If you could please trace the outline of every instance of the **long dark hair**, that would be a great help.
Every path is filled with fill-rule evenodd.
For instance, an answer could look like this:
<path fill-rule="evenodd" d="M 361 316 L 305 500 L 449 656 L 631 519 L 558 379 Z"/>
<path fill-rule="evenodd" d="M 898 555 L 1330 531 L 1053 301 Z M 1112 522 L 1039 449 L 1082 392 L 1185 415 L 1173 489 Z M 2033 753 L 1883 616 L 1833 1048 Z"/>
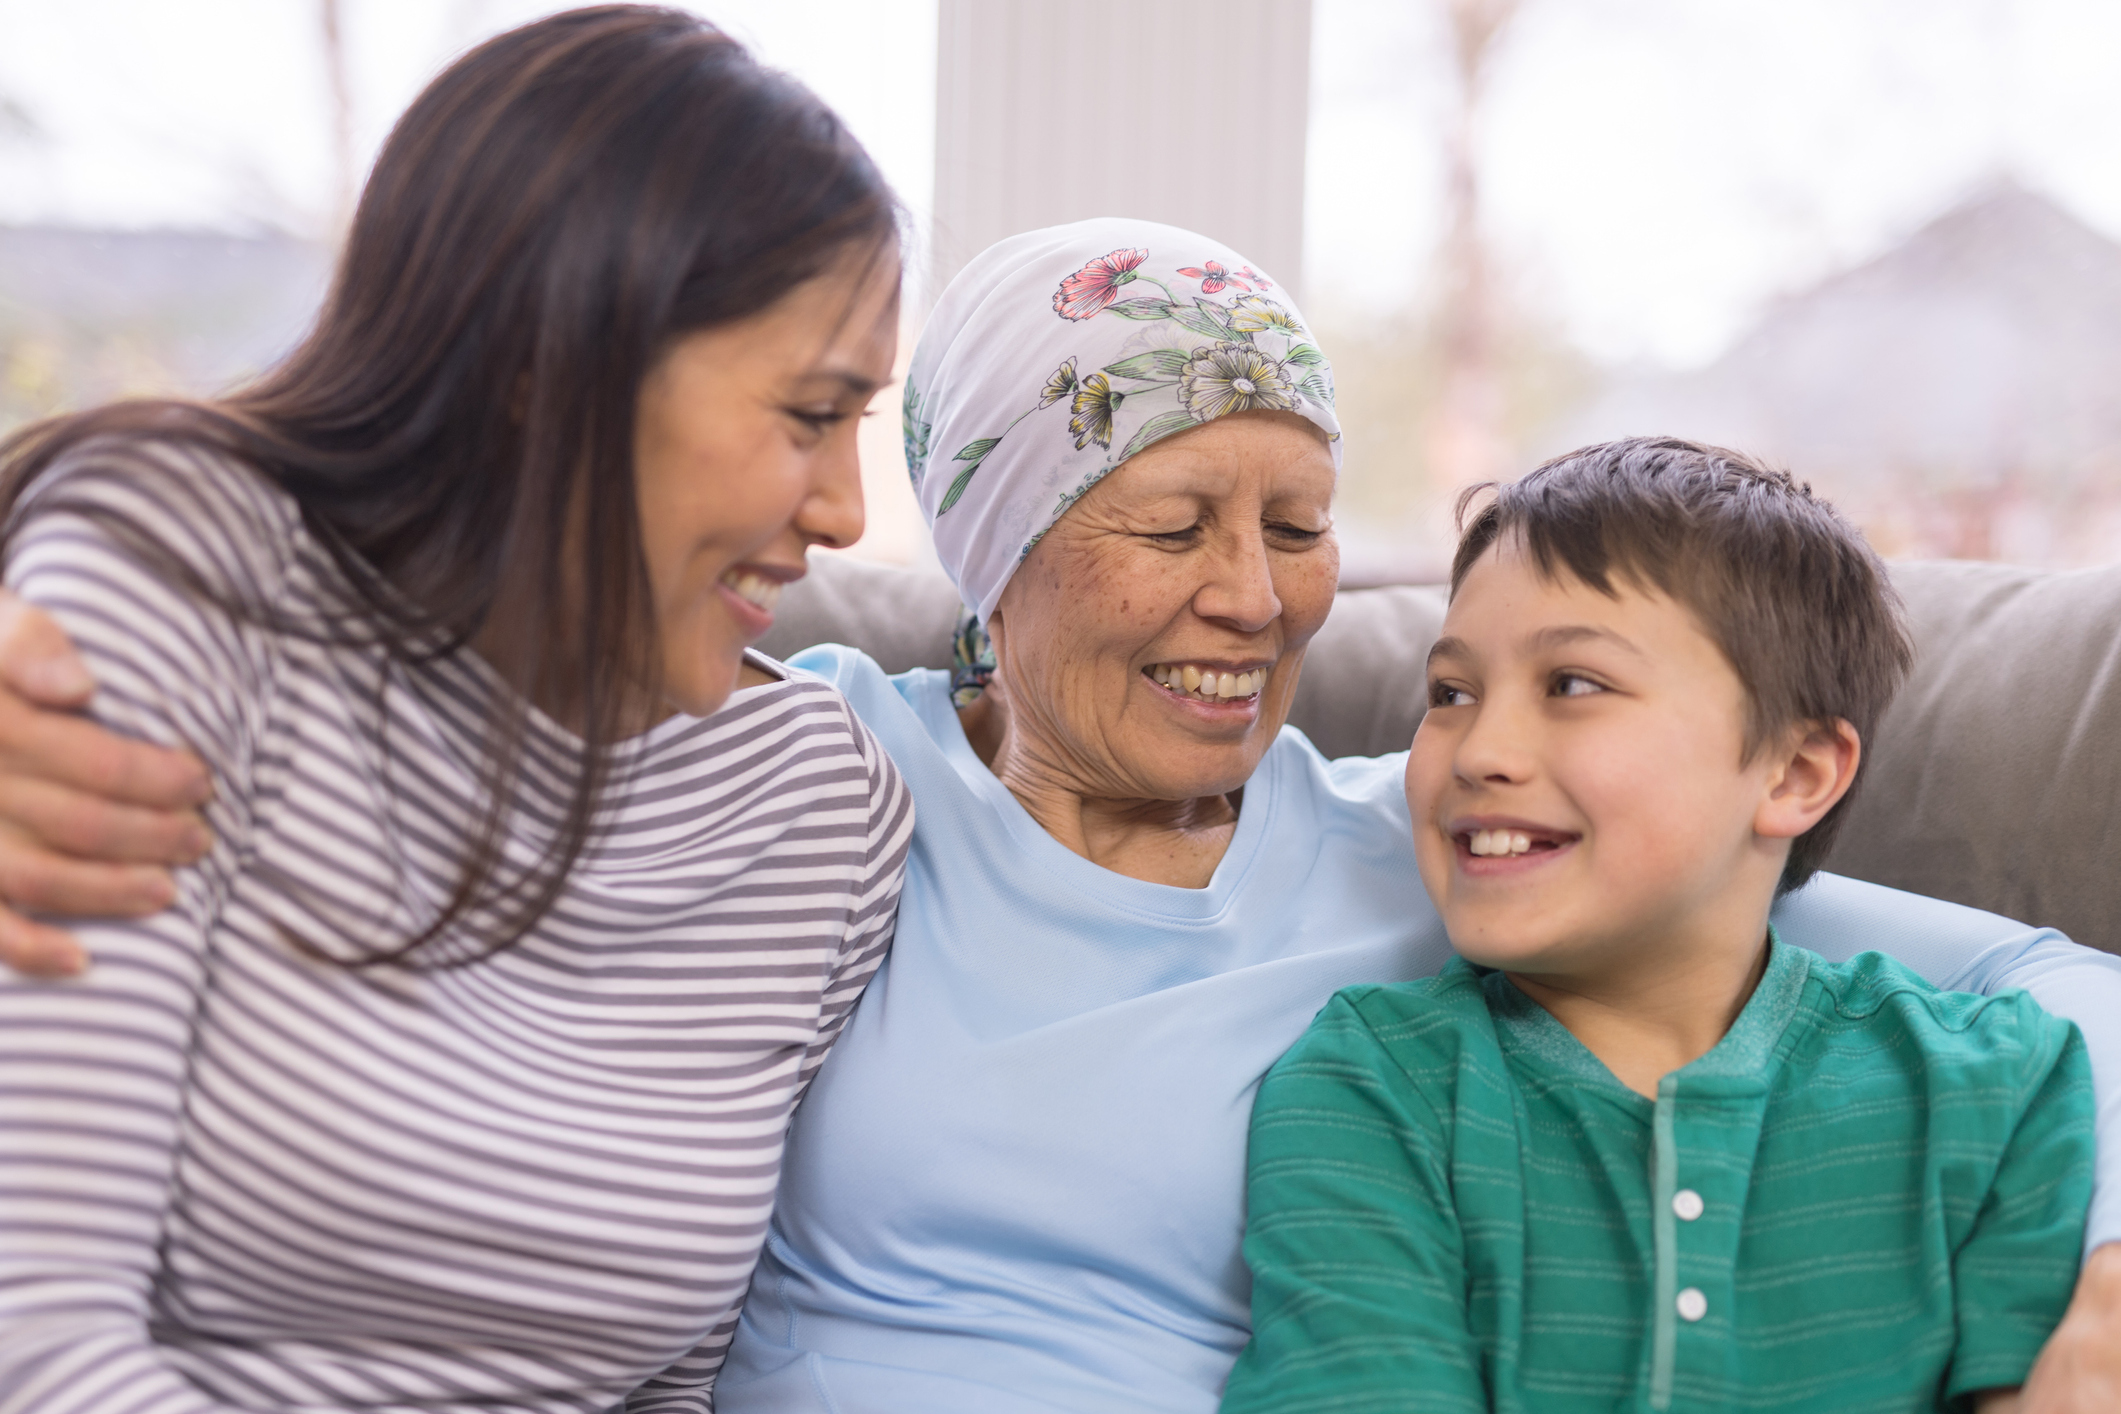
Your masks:
<path fill-rule="evenodd" d="M 29 483 L 85 440 L 183 442 L 233 456 L 288 494 L 348 585 L 348 614 L 328 628 L 280 623 L 269 604 L 224 606 L 285 630 L 379 643 L 402 664 L 457 652 L 476 637 L 485 659 L 520 693 L 498 712 L 484 766 L 492 802 L 446 908 L 419 936 L 367 952 L 364 962 L 401 961 L 453 928 L 450 945 L 421 959 L 453 964 L 516 942 L 551 906 L 594 830 L 615 744 L 642 725 L 643 698 L 657 680 L 654 625 L 633 485 L 634 419 L 640 385 L 673 337 L 753 315 L 848 257 L 894 258 L 898 208 L 875 166 L 831 111 L 795 81 L 764 68 L 713 26 L 674 10 L 616 4 L 562 13 L 493 38 L 456 61 L 413 102 L 386 142 L 356 210 L 331 290 L 309 337 L 257 382 L 215 402 L 126 402 L 37 424 L 0 443 L 0 514 L 11 514 Z M 503 873 L 501 848 L 532 705 L 561 701 L 581 740 L 564 819 L 537 867 Z M 156 553 L 145 527 L 124 526 L 127 541 Z"/>

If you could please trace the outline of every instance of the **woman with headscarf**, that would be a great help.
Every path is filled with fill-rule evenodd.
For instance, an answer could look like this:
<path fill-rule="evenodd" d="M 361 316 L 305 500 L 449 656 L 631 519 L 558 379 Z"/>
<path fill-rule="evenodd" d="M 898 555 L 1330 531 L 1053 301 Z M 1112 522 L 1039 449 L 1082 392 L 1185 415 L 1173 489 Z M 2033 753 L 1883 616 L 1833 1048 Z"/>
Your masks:
<path fill-rule="evenodd" d="M 941 560 L 968 606 L 956 670 L 886 675 L 859 652 L 825 647 L 793 660 L 839 685 L 909 778 L 919 811 L 896 945 L 795 1121 L 772 1230 L 717 1397 L 720 1413 L 958 1414 L 1210 1410 L 1248 1333 L 1248 1281 L 1239 1253 L 1246 1123 L 1256 1082 L 1339 986 L 1435 973 L 1449 946 L 1414 869 L 1402 755 L 1328 761 L 1284 723 L 1308 642 L 1330 609 L 1338 572 L 1329 510 L 1341 452 L 1329 366 L 1288 294 L 1237 253 L 1183 229 L 1098 219 L 1006 239 L 965 268 L 938 303 L 912 361 L 903 398 L 909 466 Z M 2093 1038 L 2108 1095 L 2121 1076 L 2121 961 L 1964 909 L 1825 875 L 1777 909 L 1781 936 L 1801 945 L 1860 935 L 1957 988 L 2029 987 Z M 2107 1184 L 2093 1239 L 2121 1239 L 2121 1203 Z"/>
<path fill-rule="evenodd" d="M 1329 514 L 1340 452 L 1328 364 L 1287 292 L 1238 254 L 1190 232 L 1138 221 L 1097 220 L 1013 237 L 975 259 L 941 298 L 913 360 L 904 399 L 907 458 L 940 555 L 969 608 L 956 670 L 887 674 L 853 649 L 817 648 L 793 660 L 842 690 L 903 771 L 918 810 L 895 944 L 794 1121 L 772 1228 L 715 1399 L 721 1414 L 1034 1414 L 1211 1410 L 1248 1331 L 1248 1281 L 1240 1255 L 1246 1123 L 1256 1082 L 1339 986 L 1433 974 L 1447 958 L 1446 939 L 1417 879 L 1401 782 L 1405 756 L 1327 761 L 1284 722 L 1307 644 L 1330 610 L 1338 574 Z M 2110 1141 L 2121 1038 L 2121 962 L 1984 914 L 1825 875 L 1777 908 L 1777 929 L 1791 943 L 1861 934 L 1942 982 L 1982 991 L 2022 985 L 2083 1025 L 2101 1063 Z M 2120 1328 L 2110 1306 L 2073 1316 L 2080 1354 Z M 2093 1234 L 2121 1238 L 2121 1209 L 2108 1182 Z"/>

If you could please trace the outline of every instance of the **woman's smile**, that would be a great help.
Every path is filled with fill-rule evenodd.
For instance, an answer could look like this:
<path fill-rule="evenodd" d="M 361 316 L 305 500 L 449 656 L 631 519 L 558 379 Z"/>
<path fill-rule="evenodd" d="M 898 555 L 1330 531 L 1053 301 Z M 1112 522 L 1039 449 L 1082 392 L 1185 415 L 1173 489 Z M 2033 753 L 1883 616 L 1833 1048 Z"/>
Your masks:
<path fill-rule="evenodd" d="M 785 586 L 804 576 L 804 568 L 797 566 L 772 566 L 739 564 L 724 572 L 716 583 L 717 592 L 748 642 L 755 640 L 772 628 L 775 610 Z"/>
<path fill-rule="evenodd" d="M 1268 679 L 1269 665 L 1205 661 L 1174 661 L 1149 665 L 1141 671 L 1167 695 L 1197 706 L 1224 709 L 1254 706 Z"/>

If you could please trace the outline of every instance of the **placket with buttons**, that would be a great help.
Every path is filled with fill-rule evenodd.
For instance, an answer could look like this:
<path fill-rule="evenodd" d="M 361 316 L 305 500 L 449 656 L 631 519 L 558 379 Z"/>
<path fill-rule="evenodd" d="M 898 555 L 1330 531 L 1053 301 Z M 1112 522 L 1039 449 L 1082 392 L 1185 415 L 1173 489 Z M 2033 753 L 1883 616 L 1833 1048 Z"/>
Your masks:
<path fill-rule="evenodd" d="M 1731 1389 L 1735 1373 L 1735 1272 L 1747 1198 L 1768 1088 L 1759 1077 L 1679 1072 L 1666 1075 L 1660 1082 L 1653 1120 L 1652 1209 L 1655 1260 L 1650 1405 L 1657 1412 L 1686 1408 L 1685 1387 Z"/>

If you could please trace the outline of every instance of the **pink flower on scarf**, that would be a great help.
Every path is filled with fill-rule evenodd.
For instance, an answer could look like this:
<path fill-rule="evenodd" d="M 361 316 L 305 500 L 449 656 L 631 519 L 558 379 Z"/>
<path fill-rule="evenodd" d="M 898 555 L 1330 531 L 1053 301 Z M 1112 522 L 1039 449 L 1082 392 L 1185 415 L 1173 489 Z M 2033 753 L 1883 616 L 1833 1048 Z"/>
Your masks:
<path fill-rule="evenodd" d="M 1204 263 L 1204 267 L 1181 267 L 1177 273 L 1202 280 L 1201 288 L 1203 294 L 1216 294 L 1231 284 L 1249 292 L 1254 288 L 1247 278 L 1259 281 L 1261 287 L 1265 287 L 1265 282 L 1247 266 L 1235 275 L 1217 262 L 1211 260 Z"/>
<path fill-rule="evenodd" d="M 1136 271 L 1149 253 L 1144 249 L 1120 249 L 1093 260 L 1062 281 L 1053 299 L 1053 307 L 1061 317 L 1072 320 L 1088 319 L 1101 312 L 1116 300 L 1121 287 L 1137 278 Z"/>

